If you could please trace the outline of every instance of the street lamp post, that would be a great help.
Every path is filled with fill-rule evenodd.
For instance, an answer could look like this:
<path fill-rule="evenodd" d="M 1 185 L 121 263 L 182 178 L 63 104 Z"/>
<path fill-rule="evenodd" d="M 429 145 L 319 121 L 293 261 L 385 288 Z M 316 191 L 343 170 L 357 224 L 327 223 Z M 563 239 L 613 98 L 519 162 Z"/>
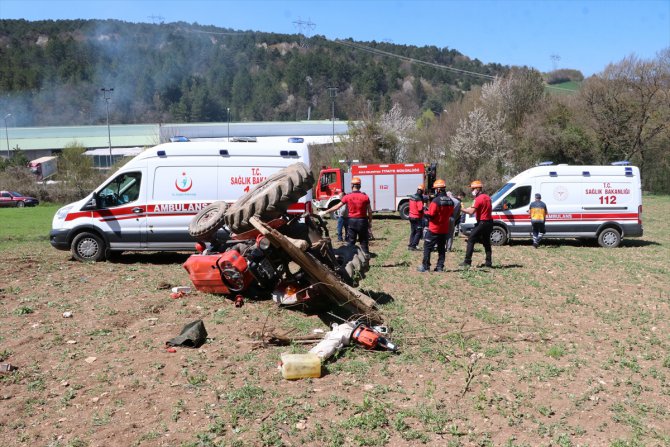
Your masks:
<path fill-rule="evenodd" d="M 227 137 L 227 141 L 230 142 L 230 108 L 227 108 L 227 128 L 228 128 L 227 132 L 228 136 Z"/>
<path fill-rule="evenodd" d="M 332 130 L 332 144 L 334 150 L 335 144 L 335 133 L 334 118 L 335 120 L 334 112 L 335 98 L 337 95 L 338 88 L 334 87 L 330 87 L 329 89 L 328 87 L 328 92 L 331 99 L 331 108 Z"/>
<path fill-rule="evenodd" d="M 109 102 L 111 99 L 111 95 L 115 88 L 101 88 L 106 105 L 107 124 L 108 130 L 108 136 L 109 158 L 109 168 L 111 169 L 113 162 L 111 143 L 111 135 L 109 119 Z"/>
<path fill-rule="evenodd" d="M 8 132 L 7 119 L 13 115 L 10 113 L 8 113 L 4 118 L 5 128 L 7 147 L 7 155 L 8 161 L 10 158 L 10 147 L 9 143 Z"/>

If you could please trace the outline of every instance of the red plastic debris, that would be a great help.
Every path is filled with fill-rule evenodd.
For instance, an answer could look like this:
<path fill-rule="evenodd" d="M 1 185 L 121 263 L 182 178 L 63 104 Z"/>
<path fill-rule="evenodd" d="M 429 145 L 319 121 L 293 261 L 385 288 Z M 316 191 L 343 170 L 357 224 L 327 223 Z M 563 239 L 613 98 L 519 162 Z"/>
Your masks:
<path fill-rule="evenodd" d="M 175 353 L 178 351 L 173 347 L 168 347 L 167 349 L 166 347 L 166 352 L 171 353 Z"/>
<path fill-rule="evenodd" d="M 242 307 L 244 303 L 244 299 L 243 299 L 242 295 L 237 295 L 235 299 L 235 307 Z"/>
<path fill-rule="evenodd" d="M 173 299 L 178 299 L 184 297 L 186 294 L 184 292 L 180 291 L 181 292 L 174 292 L 170 294 L 170 297 Z"/>

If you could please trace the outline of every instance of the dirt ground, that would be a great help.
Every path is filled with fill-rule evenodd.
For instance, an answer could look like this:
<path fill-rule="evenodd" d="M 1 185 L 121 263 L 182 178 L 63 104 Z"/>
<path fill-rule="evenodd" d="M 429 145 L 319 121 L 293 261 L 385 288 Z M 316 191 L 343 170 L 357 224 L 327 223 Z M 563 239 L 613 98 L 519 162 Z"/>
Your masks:
<path fill-rule="evenodd" d="M 417 273 L 421 253 L 406 251 L 407 222 L 388 216 L 375 220 L 372 268 L 360 286 L 381 303 L 401 353 L 371 352 L 351 346 L 327 364 L 323 378 L 285 381 L 277 368 L 281 352 L 305 352 L 311 345 L 254 347 L 254 333 L 272 328 L 301 336 L 328 326 L 317 316 L 298 309 L 280 309 L 271 301 L 247 300 L 239 309 L 226 297 L 197 293 L 173 300 L 165 286 L 191 285 L 182 264 L 189 254 L 126 253 L 114 262 L 83 264 L 41 242 L 0 252 L 0 358 L 20 369 L 0 376 L 0 446 L 243 446 L 274 445 L 297 446 L 536 445 L 670 445 L 670 225 L 667 220 L 668 199 L 645 202 L 645 237 L 627 240 L 619 249 L 604 249 L 574 240 L 549 241 L 536 251 L 527 239 L 494 249 L 494 269 L 458 270 L 465 245 L 461 238 L 447 257 L 445 273 Z M 202 318 L 210 337 L 204 347 L 167 352 L 164 342 L 177 335 L 185 324 Z M 473 262 L 484 262 L 479 246 Z"/>

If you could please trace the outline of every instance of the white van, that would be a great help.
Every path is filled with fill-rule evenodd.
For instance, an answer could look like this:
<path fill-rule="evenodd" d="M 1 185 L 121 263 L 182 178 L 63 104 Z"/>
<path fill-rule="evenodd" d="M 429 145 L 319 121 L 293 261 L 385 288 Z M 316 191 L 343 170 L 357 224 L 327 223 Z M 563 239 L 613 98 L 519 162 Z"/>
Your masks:
<path fill-rule="evenodd" d="M 102 261 L 113 251 L 135 250 L 148 251 L 170 251 L 193 250 L 195 240 L 188 233 L 189 222 L 198 211 L 214 201 L 233 202 L 269 176 L 289 165 L 299 162 L 309 165 L 309 153 L 307 144 L 291 142 L 287 139 L 269 138 L 252 143 L 211 141 L 165 143 L 146 150 L 132 159 L 111 177 L 84 199 L 60 208 L 54 217 L 50 234 L 51 246 L 61 250 L 71 250 L 75 259 Z M 311 203 L 311 191 L 298 202 L 290 206 L 289 213 L 302 214 Z"/>
<path fill-rule="evenodd" d="M 534 199 L 535 193 L 540 193 L 548 211 L 545 238 L 596 238 L 602 247 L 617 247 L 623 237 L 638 237 L 643 235 L 641 182 L 639 169 L 624 162 L 619 162 L 609 166 L 548 165 L 531 168 L 516 176 L 491 196 L 494 226 L 491 236 L 492 244 L 503 245 L 511 238 L 530 238 L 531 228 L 529 205 Z M 468 235 L 476 223 L 474 216 L 467 216 L 461 227 L 464 234 Z"/>

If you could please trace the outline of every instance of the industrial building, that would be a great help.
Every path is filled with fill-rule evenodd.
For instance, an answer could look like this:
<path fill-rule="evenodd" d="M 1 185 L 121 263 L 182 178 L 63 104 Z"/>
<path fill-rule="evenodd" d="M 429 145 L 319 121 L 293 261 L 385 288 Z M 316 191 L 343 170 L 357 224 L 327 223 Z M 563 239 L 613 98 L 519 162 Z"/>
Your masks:
<path fill-rule="evenodd" d="M 300 121 L 296 122 L 254 122 L 232 123 L 157 124 L 80 126 L 5 128 L 1 146 L 0 153 L 3 157 L 10 157 L 12 150 L 18 148 L 25 153 L 27 158 L 32 160 L 40 157 L 58 154 L 67 146 L 77 144 L 87 149 L 86 154 L 93 157 L 95 167 L 106 168 L 123 157 L 136 155 L 146 148 L 162 143 L 179 136 L 192 140 L 207 139 L 231 140 L 247 137 L 303 137 L 307 143 L 324 144 L 338 141 L 341 135 L 347 134 L 349 126 L 347 122 L 337 121 Z"/>

